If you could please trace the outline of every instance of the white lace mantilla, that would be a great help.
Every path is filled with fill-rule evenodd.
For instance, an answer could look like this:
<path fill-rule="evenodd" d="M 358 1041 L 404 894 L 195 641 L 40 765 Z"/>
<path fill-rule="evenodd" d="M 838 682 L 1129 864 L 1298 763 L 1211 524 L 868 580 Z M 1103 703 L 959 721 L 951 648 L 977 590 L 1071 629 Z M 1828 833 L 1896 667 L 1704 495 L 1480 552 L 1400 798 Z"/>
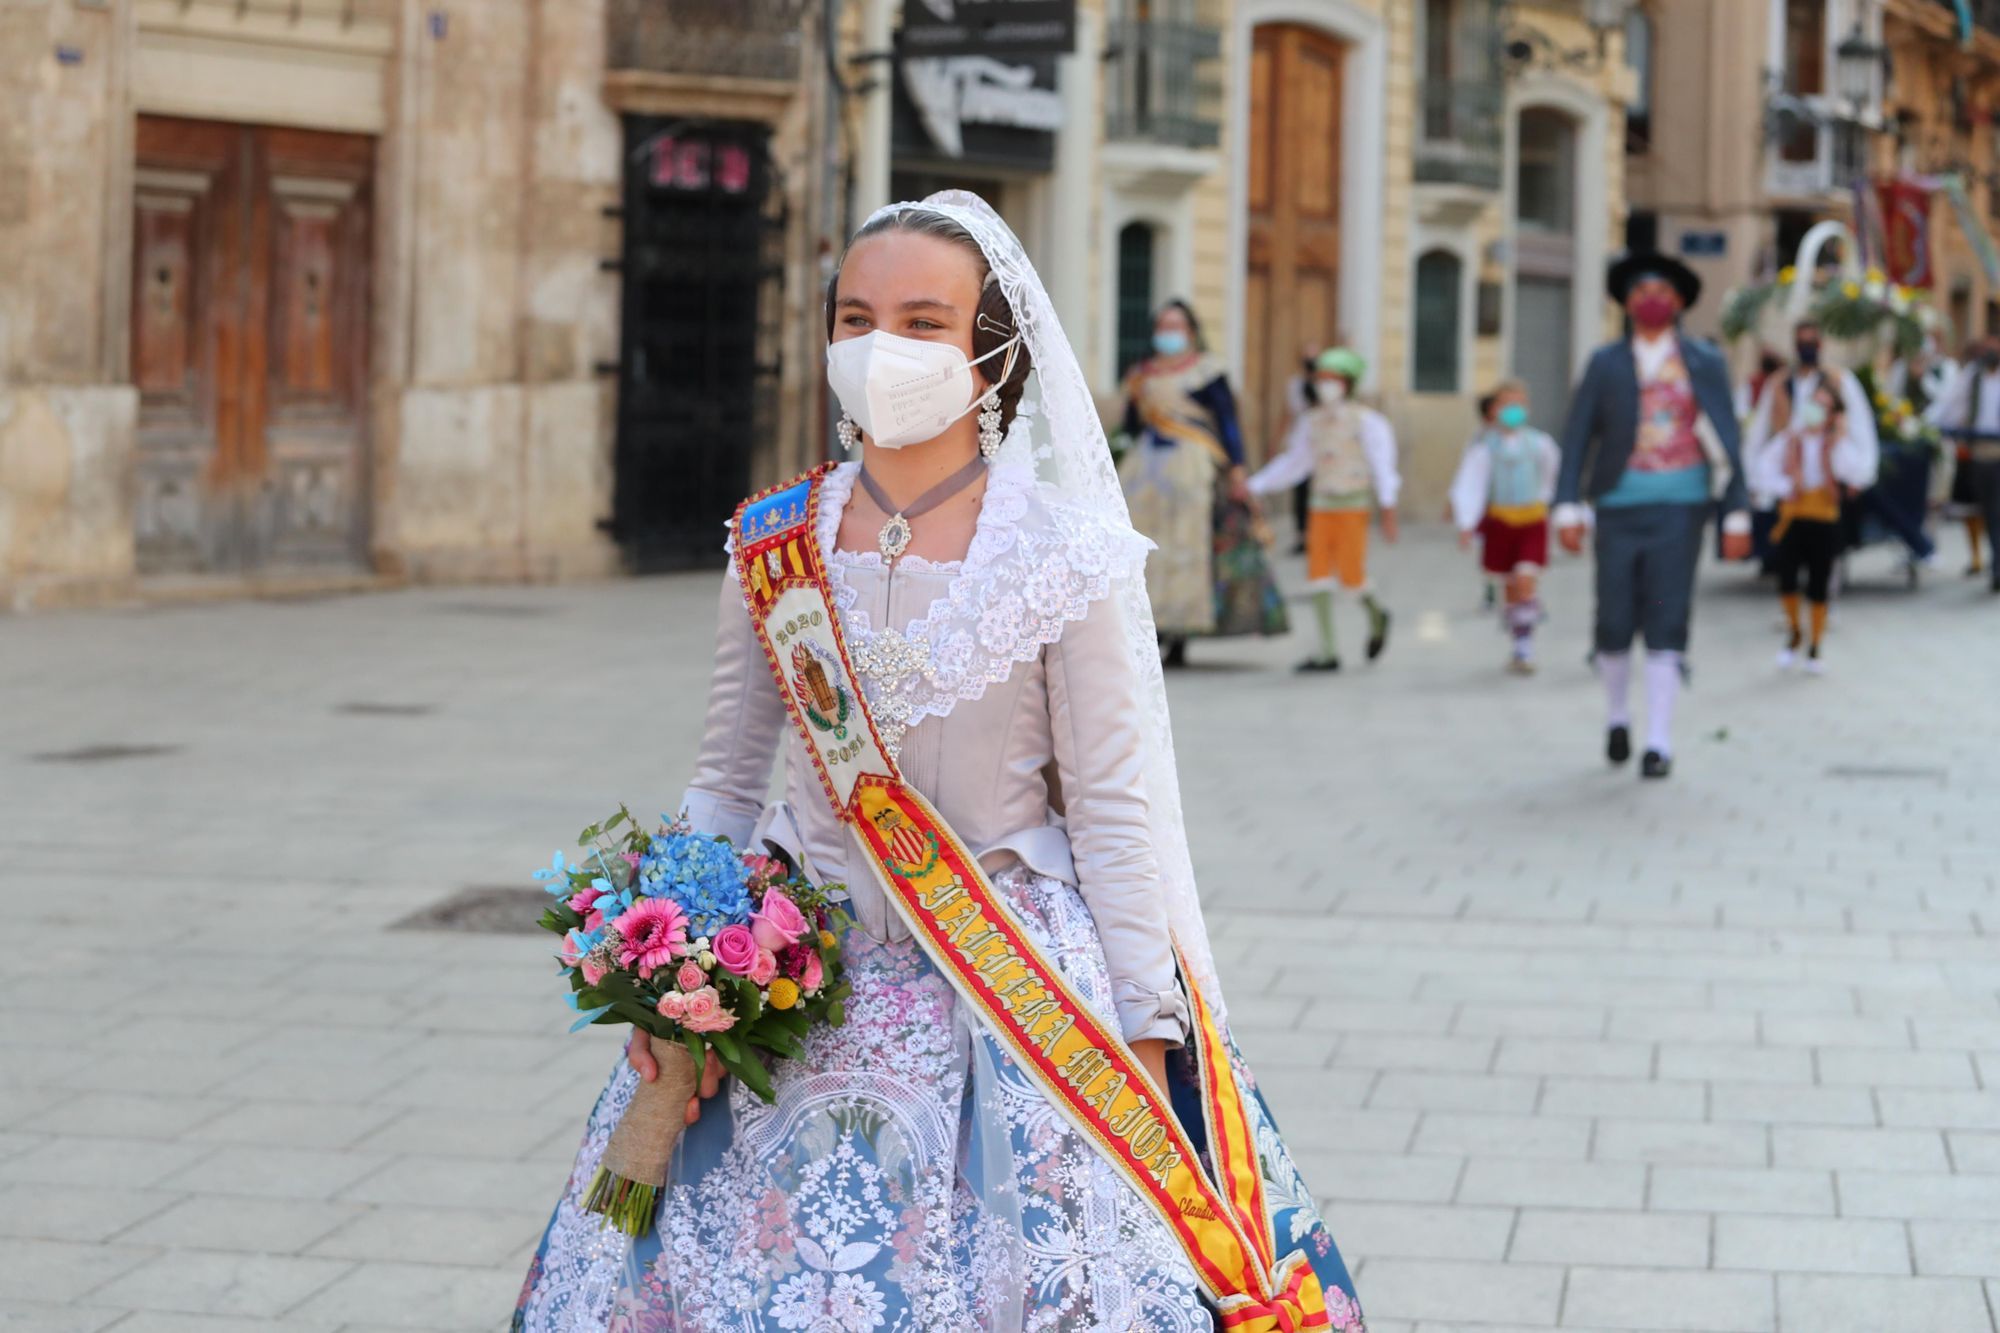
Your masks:
<path fill-rule="evenodd" d="M 898 568 L 952 575 L 946 593 L 932 602 L 926 615 L 904 627 L 874 627 L 845 575 L 849 568 L 882 568 L 880 553 L 837 551 L 839 525 L 859 473 L 857 462 L 836 467 L 822 483 L 818 534 L 832 588 L 851 656 L 885 747 L 895 756 L 908 729 L 926 717 L 943 717 L 961 700 L 973 700 L 1060 637 L 1065 624 L 1081 619 L 1122 577 L 1140 578 L 1149 542 L 1128 528 L 1117 528 L 1038 485 L 1031 467 L 1002 461 L 991 467 L 972 541 L 962 562 L 930 562 L 904 555 Z"/>

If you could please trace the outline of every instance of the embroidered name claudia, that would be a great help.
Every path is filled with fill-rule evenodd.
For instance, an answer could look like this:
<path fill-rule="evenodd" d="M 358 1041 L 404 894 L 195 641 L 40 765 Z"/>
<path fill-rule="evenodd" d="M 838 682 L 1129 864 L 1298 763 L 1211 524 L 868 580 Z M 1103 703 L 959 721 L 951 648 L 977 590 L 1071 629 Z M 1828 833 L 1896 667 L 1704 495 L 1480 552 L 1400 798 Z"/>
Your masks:
<path fill-rule="evenodd" d="M 939 931 L 1004 1009 L 1027 1042 L 1052 1059 L 1056 1044 L 1075 1029 L 1075 1019 L 1035 976 L 1001 926 L 995 925 L 968 893 L 964 880 L 954 873 L 948 881 L 918 889 L 918 897 Z M 1071 1052 L 1059 1070 L 1062 1079 L 1103 1119 L 1103 1129 L 1123 1141 L 1158 1185 L 1164 1186 L 1173 1170 L 1184 1161 L 1180 1153 L 1167 1142 L 1169 1135 L 1147 1093 L 1113 1067 L 1112 1055 L 1093 1045 Z M 1131 1103 L 1113 1117 L 1110 1112 L 1122 1095 Z"/>

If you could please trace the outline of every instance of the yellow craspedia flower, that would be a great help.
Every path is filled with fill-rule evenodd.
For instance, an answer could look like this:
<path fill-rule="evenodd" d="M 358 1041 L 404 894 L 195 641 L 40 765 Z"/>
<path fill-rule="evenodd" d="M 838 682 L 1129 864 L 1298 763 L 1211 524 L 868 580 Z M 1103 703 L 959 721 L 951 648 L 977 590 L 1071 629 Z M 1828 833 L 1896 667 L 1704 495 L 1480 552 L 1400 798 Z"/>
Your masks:
<path fill-rule="evenodd" d="M 1843 295 L 1850 299 L 1860 296 L 1860 285 L 1852 281 L 1845 281 L 1841 288 Z"/>
<path fill-rule="evenodd" d="M 780 977 L 772 982 L 767 993 L 768 1002 L 774 1009 L 785 1010 L 794 1007 L 800 998 L 800 991 L 796 982 L 789 978 Z"/>
<path fill-rule="evenodd" d="M 1889 400 L 1885 392 L 1877 390 L 1873 396 L 1873 400 L 1876 406 L 1881 407 L 1887 407 L 1889 404 Z"/>
<path fill-rule="evenodd" d="M 824 948 L 831 948 L 837 943 L 836 938 L 832 932 L 827 930 L 823 930 L 819 932 L 819 943 Z"/>
<path fill-rule="evenodd" d="M 1796 267 L 1788 266 L 1780 270 L 1777 280 L 1780 285 L 1789 285 L 1796 279 Z"/>
<path fill-rule="evenodd" d="M 1871 267 L 1866 270 L 1866 278 L 1868 282 L 1880 283 L 1886 280 L 1886 276 L 1883 270 L 1875 267 Z"/>

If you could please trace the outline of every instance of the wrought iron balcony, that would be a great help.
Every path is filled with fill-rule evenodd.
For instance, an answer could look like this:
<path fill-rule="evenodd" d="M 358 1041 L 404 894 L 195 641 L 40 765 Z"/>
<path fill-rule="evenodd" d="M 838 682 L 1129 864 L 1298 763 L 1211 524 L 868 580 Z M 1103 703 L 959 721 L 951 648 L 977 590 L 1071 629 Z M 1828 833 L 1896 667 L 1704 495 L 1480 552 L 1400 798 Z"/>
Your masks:
<path fill-rule="evenodd" d="M 789 81 L 799 78 L 808 0 L 611 0 L 608 16 L 609 69 Z"/>
<path fill-rule="evenodd" d="M 1129 19 L 1109 24 L 1106 67 L 1107 139 L 1136 140 L 1183 148 L 1204 149 L 1216 147 L 1220 138 L 1219 106 L 1222 88 L 1212 69 L 1220 54 L 1220 33 L 1215 27 L 1187 22 Z"/>
<path fill-rule="evenodd" d="M 1418 183 L 1456 184 L 1484 190 L 1498 190 L 1502 182 L 1504 91 L 1495 78 L 1428 83 L 1419 90 L 1419 129 L 1413 176 Z"/>
<path fill-rule="evenodd" d="M 1991 33 L 2000 34 L 2000 0 L 1969 0 L 1969 7 L 1975 25 Z M 1932 0 L 1937 7 L 1950 12 L 1955 20 L 1958 14 L 1957 0 Z"/>

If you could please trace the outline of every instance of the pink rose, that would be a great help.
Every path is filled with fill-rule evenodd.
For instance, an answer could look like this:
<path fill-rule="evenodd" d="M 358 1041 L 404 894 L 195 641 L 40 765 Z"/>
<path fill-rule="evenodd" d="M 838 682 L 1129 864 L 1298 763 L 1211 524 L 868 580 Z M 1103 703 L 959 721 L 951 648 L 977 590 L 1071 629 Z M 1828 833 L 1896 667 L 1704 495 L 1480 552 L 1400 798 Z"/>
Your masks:
<path fill-rule="evenodd" d="M 668 1019 L 679 1021 L 685 1016 L 686 998 L 679 992 L 668 992 L 662 997 L 657 1006 L 657 1012 Z"/>
<path fill-rule="evenodd" d="M 759 950 L 757 941 L 750 928 L 740 925 L 727 925 L 717 932 L 711 944 L 711 949 L 720 965 L 727 971 L 738 976 L 748 975 L 757 958 Z"/>
<path fill-rule="evenodd" d="M 687 1030 L 698 1033 L 721 1032 L 733 1027 L 737 1017 L 723 1006 L 719 995 L 713 987 L 705 986 L 684 996 L 681 1022 Z"/>
<path fill-rule="evenodd" d="M 768 986 L 778 975 L 778 964 L 776 956 L 771 951 L 760 949 L 750 970 L 744 975 L 759 987 Z"/>
<path fill-rule="evenodd" d="M 598 984 L 606 974 L 608 970 L 605 966 L 593 961 L 588 957 L 580 961 L 579 966 L 587 985 L 594 986 Z"/>
<path fill-rule="evenodd" d="M 799 980 L 802 991 L 807 994 L 814 994 L 820 989 L 824 981 L 824 969 L 821 959 L 817 953 L 809 953 Z"/>
<path fill-rule="evenodd" d="M 766 893 L 762 901 L 761 909 L 752 916 L 752 927 L 758 946 L 773 952 L 795 943 L 807 932 L 808 925 L 802 913 L 787 895 L 774 889 Z"/>
<path fill-rule="evenodd" d="M 703 969 L 694 961 L 686 961 L 679 967 L 677 975 L 677 983 L 683 991 L 692 991 L 706 984 L 707 976 Z"/>

